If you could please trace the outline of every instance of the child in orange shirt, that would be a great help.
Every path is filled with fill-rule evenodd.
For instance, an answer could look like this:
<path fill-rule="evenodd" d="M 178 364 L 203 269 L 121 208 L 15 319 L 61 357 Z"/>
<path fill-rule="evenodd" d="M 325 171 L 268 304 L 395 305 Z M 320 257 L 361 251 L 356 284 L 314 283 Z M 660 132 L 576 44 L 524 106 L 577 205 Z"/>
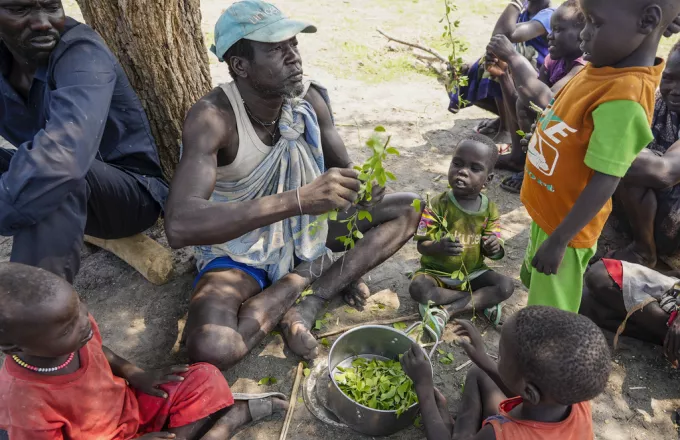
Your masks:
<path fill-rule="evenodd" d="M 431 366 L 421 347 L 415 344 L 401 359 L 403 370 L 413 379 L 428 440 L 457 439 L 482 440 L 584 440 L 594 439 L 590 401 L 604 391 L 610 374 L 611 364 L 609 347 L 600 329 L 586 317 L 546 306 L 530 306 L 513 315 L 502 327 L 498 365 L 486 354 L 484 344 L 478 330 L 468 321 L 456 321 L 455 335 L 471 341 L 460 343 L 476 366 L 467 375 L 459 414 L 454 424 L 447 410 L 446 400 L 433 386 Z"/>
<path fill-rule="evenodd" d="M 650 3 L 636 0 L 579 0 L 587 22 L 581 34 L 584 59 L 590 63 L 560 90 L 551 104 L 545 109 L 529 145 L 521 199 L 532 218 L 530 239 L 522 269 L 522 280 L 529 289 L 528 305 L 547 305 L 574 312 L 579 309 L 583 285 L 583 277 L 589 261 L 595 253 L 598 238 L 611 211 L 611 197 L 636 156 L 653 138 L 650 127 L 654 106 L 654 97 L 664 65 L 664 61 L 655 57 L 661 36 L 680 11 L 680 2 L 668 0 L 654 0 Z"/>
<path fill-rule="evenodd" d="M 235 400 L 225 379 L 217 368 L 208 364 L 172 367 L 158 372 L 147 372 L 119 357 L 103 345 L 97 325 L 69 283 L 47 271 L 15 263 L 2 263 L 0 269 L 0 347 L 7 356 L 0 372 L 0 430 L 7 431 L 11 440 L 107 439 L 111 440 L 144 439 L 227 439 L 239 428 L 251 421 L 287 407 L 287 402 L 279 398 L 260 396 L 250 401 Z"/>

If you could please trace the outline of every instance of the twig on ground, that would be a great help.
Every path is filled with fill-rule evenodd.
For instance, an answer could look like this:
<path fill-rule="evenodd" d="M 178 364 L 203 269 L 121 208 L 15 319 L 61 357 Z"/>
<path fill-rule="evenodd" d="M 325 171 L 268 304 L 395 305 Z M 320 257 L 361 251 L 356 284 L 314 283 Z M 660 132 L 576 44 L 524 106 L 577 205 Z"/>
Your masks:
<path fill-rule="evenodd" d="M 357 327 L 368 325 L 387 325 L 407 321 L 411 321 L 420 319 L 420 315 L 417 313 L 402 317 L 390 319 L 366 322 L 344 327 L 331 331 L 317 335 L 316 334 L 316 338 L 319 339 L 339 334 Z"/>
<path fill-rule="evenodd" d="M 457 372 L 471 365 L 473 361 L 469 360 L 467 361 L 456 368 L 455 371 Z"/>
<path fill-rule="evenodd" d="M 428 53 L 434 56 L 443 63 L 448 63 L 448 60 L 445 58 L 435 50 L 419 44 L 409 42 L 399 39 L 393 37 L 387 34 L 378 27 L 376 31 L 382 35 L 390 41 L 393 41 L 400 44 L 415 48 Z"/>
<path fill-rule="evenodd" d="M 289 403 L 288 411 L 287 411 L 284 423 L 279 440 L 285 440 L 287 436 L 288 431 L 292 418 L 297 398 L 298 391 L 303 372 L 304 367 L 302 361 L 298 365 L 297 371 L 293 387 L 291 393 L 291 397 Z"/>

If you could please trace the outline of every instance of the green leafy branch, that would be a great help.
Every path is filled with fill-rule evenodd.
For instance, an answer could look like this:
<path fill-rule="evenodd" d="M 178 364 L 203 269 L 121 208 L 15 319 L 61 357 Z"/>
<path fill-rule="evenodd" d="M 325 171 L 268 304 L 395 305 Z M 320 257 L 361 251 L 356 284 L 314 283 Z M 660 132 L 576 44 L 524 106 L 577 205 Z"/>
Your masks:
<path fill-rule="evenodd" d="M 446 39 L 450 52 L 448 56 L 448 61 L 450 68 L 450 76 L 447 88 L 448 92 L 457 94 L 459 98 L 459 108 L 466 106 L 470 103 L 460 96 L 460 89 L 468 85 L 469 81 L 468 76 L 463 73 L 464 62 L 462 56 L 468 49 L 468 44 L 456 35 L 460 25 L 460 20 L 452 18 L 452 13 L 459 9 L 453 0 L 443 0 L 446 13 L 439 23 L 445 22 L 444 30 L 442 37 Z"/>
<path fill-rule="evenodd" d="M 433 218 L 433 224 L 427 232 L 431 230 L 434 241 L 438 242 L 445 238 L 449 238 L 453 239 L 455 237 L 448 231 L 448 222 L 444 215 L 437 212 L 432 206 L 429 194 L 426 197 L 426 208 Z M 461 281 L 461 284 L 458 286 L 460 290 L 469 292 L 471 300 L 473 320 L 475 316 L 475 307 L 473 293 L 470 282 L 469 273 L 461 255 L 461 265 L 459 269 L 451 273 L 429 270 L 427 270 L 435 275 L 449 277 L 452 279 Z M 413 201 L 412 205 L 417 212 L 422 212 L 421 200 L 417 199 Z"/>
<path fill-rule="evenodd" d="M 372 192 L 375 185 L 384 187 L 388 181 L 395 181 L 396 177 L 393 173 L 385 169 L 383 161 L 390 155 L 400 156 L 399 150 L 390 146 L 391 136 L 384 137 L 386 132 L 384 126 L 376 126 L 372 136 L 367 140 L 366 145 L 371 150 L 371 156 L 360 166 L 353 167 L 359 172 L 358 178 L 361 182 L 356 204 L 372 201 Z M 358 222 L 362 220 L 372 221 L 372 215 L 368 210 L 358 209 L 351 216 L 339 222 L 346 224 L 348 235 L 335 238 L 345 246 L 345 251 L 354 248 L 357 240 L 363 238 L 363 234 L 358 228 Z M 316 220 L 309 225 L 308 229 L 313 236 L 325 221 L 338 221 L 338 210 L 319 215 Z"/>

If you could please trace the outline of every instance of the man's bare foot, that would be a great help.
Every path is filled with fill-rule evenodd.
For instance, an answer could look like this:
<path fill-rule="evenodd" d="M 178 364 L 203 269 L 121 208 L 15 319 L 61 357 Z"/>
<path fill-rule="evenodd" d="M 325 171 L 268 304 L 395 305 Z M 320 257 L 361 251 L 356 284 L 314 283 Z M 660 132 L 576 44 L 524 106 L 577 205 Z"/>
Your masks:
<path fill-rule="evenodd" d="M 343 298 L 346 303 L 351 306 L 361 308 L 365 305 L 367 300 L 371 294 L 370 290 L 362 278 L 358 280 L 353 282 L 343 290 Z"/>
<path fill-rule="evenodd" d="M 238 400 L 230 407 L 226 413 L 219 418 L 211 430 L 208 434 L 209 438 L 213 430 L 228 431 L 228 439 L 232 435 L 239 429 L 253 421 L 253 419 L 250 413 L 248 402 L 244 400 Z M 289 404 L 286 400 L 274 397 L 270 397 L 272 404 L 272 414 L 287 411 Z"/>
<path fill-rule="evenodd" d="M 625 248 L 608 253 L 605 257 L 606 258 L 624 261 L 645 266 L 652 269 L 656 266 L 657 260 L 656 255 L 641 251 L 634 243 Z"/>
<path fill-rule="evenodd" d="M 318 354 L 318 343 L 310 330 L 315 319 L 318 313 L 325 304 L 325 300 L 312 295 L 304 298 L 304 300 L 292 307 L 284 316 L 280 323 L 282 334 L 289 347 L 296 355 L 309 360 L 316 358 Z"/>
<path fill-rule="evenodd" d="M 515 172 L 520 172 L 524 170 L 524 163 L 518 163 L 514 162 L 511 158 L 512 154 L 508 154 L 504 155 L 500 155 L 498 159 L 495 166 L 496 169 L 509 170 Z"/>
<path fill-rule="evenodd" d="M 447 401 L 443 394 L 435 386 L 434 390 L 435 402 L 445 425 L 450 434 L 452 435 L 454 430 L 454 420 L 448 410 L 448 406 Z"/>

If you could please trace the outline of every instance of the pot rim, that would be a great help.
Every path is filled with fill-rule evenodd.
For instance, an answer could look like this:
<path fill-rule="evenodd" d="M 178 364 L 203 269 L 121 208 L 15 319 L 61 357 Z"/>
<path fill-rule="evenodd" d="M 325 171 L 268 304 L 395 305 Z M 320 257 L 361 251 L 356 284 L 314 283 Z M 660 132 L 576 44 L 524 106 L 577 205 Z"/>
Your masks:
<path fill-rule="evenodd" d="M 346 332 L 334 342 L 329 351 L 328 358 L 328 370 L 331 381 L 340 394 L 354 404 L 364 409 L 380 413 L 396 414 L 396 410 L 385 410 L 373 409 L 355 401 L 344 393 L 340 388 L 332 374 L 333 370 L 331 368 L 331 356 L 337 344 L 348 335 L 354 332 L 361 330 L 375 328 L 382 329 L 386 329 L 403 336 L 414 342 L 416 342 L 404 332 L 396 329 L 390 326 L 380 325 L 362 325 Z M 422 347 L 420 347 L 426 358 L 431 364 L 432 362 L 426 350 Z M 417 401 L 406 410 L 409 411 L 420 404 Z M 434 373 L 432 370 L 432 375 L 434 378 Z"/>

